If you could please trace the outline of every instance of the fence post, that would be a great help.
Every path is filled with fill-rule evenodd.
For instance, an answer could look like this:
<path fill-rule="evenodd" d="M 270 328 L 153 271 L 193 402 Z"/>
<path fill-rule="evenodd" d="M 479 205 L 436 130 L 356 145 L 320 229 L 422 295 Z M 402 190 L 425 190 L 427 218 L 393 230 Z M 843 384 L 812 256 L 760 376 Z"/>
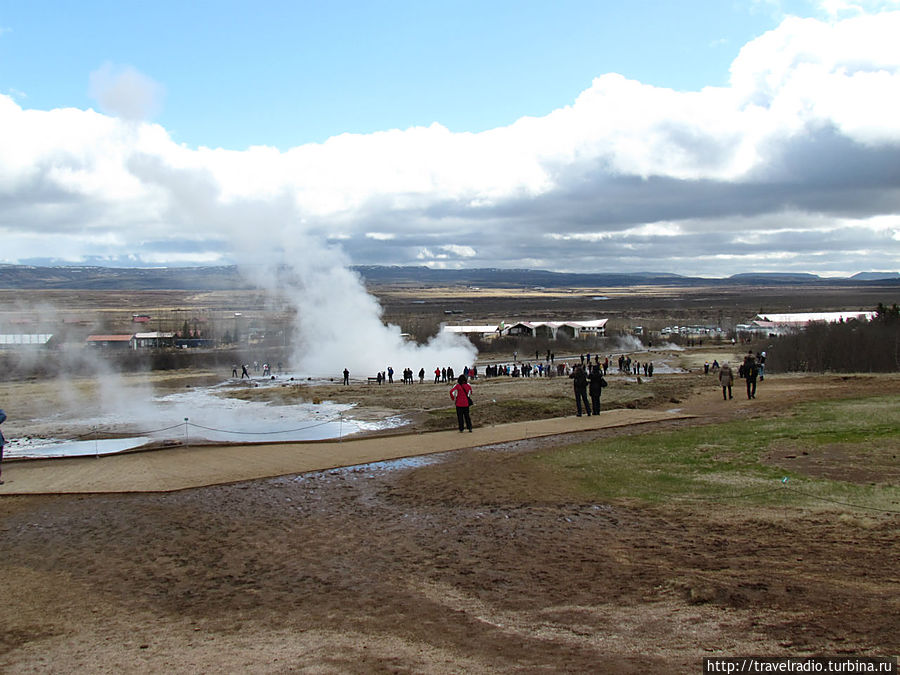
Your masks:
<path fill-rule="evenodd" d="M 185 416 L 184 421 L 184 426 L 185 444 L 186 447 L 189 443 L 188 428 L 188 424 L 189 418 Z"/>

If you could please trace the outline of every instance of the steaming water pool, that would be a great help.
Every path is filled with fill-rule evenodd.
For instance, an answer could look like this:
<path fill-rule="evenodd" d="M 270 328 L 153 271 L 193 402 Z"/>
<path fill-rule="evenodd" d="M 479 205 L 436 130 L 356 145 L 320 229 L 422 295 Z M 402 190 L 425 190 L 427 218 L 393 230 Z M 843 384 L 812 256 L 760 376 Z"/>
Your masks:
<path fill-rule="evenodd" d="M 108 410 L 65 423 L 74 430 L 73 439 L 45 438 L 33 436 L 17 437 L 7 421 L 5 428 L 8 442 L 3 454 L 9 458 L 53 458 L 112 454 L 137 448 L 150 442 L 174 441 L 191 443 L 210 441 L 247 443 L 338 439 L 356 433 L 400 426 L 406 422 L 400 416 L 372 422 L 353 419 L 353 405 L 329 402 L 280 405 L 222 397 L 220 393 L 232 384 L 227 382 L 213 387 L 194 388 L 165 396 L 142 400 L 138 397 L 120 397 Z M 94 439 L 97 430 L 120 428 L 125 425 L 134 430 L 128 438 Z M 280 386 L 283 381 L 261 381 L 258 386 Z"/>
<path fill-rule="evenodd" d="M 134 437 L 129 438 L 70 441 L 55 439 L 48 439 L 34 438 L 23 440 L 13 439 L 4 450 L 4 458 L 55 458 L 102 455 L 112 454 L 139 447 L 152 440 L 148 437 Z"/>

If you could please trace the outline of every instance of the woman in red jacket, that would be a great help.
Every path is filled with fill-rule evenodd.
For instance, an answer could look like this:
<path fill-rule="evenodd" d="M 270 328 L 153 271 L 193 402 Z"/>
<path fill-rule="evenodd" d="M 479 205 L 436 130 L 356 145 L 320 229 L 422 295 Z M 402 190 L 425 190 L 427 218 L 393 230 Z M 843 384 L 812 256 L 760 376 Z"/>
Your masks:
<path fill-rule="evenodd" d="M 460 433 L 466 428 L 472 433 L 472 424 L 469 410 L 471 403 L 471 397 L 472 387 L 468 384 L 466 375 L 460 375 L 455 386 L 450 391 L 450 397 L 455 401 L 458 423 Z"/>

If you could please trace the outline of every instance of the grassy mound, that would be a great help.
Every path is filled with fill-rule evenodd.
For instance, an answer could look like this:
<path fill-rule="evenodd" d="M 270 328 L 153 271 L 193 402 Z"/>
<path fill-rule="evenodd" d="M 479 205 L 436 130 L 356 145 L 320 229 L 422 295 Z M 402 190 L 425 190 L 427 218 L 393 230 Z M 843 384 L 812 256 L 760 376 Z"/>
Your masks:
<path fill-rule="evenodd" d="M 631 499 L 655 503 L 678 500 L 764 504 L 780 503 L 787 499 L 794 504 L 827 506 L 846 502 L 863 508 L 900 512 L 900 396 L 830 401 L 800 405 L 789 416 L 724 423 L 669 432 L 605 439 L 542 452 L 533 457 L 574 482 L 584 494 L 594 500 Z"/>

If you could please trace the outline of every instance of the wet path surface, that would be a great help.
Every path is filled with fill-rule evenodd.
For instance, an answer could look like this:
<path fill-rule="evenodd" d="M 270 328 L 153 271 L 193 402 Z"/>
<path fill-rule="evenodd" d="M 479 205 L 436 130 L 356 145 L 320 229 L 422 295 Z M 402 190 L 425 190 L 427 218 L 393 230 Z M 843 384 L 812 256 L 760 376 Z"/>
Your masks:
<path fill-rule="evenodd" d="M 0 494 L 34 494 L 132 492 L 163 492 L 363 464 L 377 461 L 424 455 L 531 438 L 621 426 L 680 419 L 688 416 L 681 412 L 624 409 L 605 411 L 596 416 L 555 418 L 477 428 L 471 434 L 452 431 L 346 439 L 342 441 L 176 447 L 114 455 L 46 460 L 25 460 L 5 463 Z"/>

